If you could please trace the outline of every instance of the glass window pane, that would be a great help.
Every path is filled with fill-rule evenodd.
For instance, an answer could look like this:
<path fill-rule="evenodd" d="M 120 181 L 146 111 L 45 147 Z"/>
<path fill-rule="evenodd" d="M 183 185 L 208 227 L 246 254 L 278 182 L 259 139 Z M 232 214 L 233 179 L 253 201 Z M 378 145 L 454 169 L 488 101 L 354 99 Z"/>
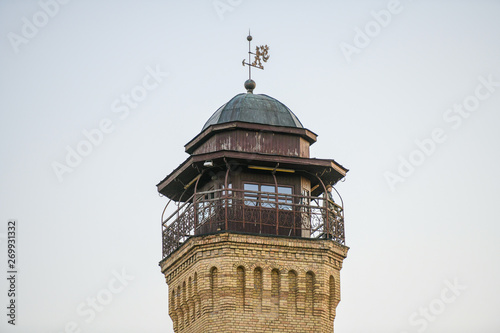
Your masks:
<path fill-rule="evenodd" d="M 245 205 L 250 206 L 257 206 L 257 203 L 256 198 L 245 197 Z"/>
<path fill-rule="evenodd" d="M 275 186 L 265 185 L 261 185 L 261 191 L 264 192 L 275 193 L 276 191 Z"/>
<path fill-rule="evenodd" d="M 278 186 L 278 193 L 289 194 L 291 195 L 292 193 L 292 187 L 290 187 Z"/>
<path fill-rule="evenodd" d="M 246 183 L 244 185 L 244 190 L 251 191 L 258 191 L 259 189 L 259 188 L 258 184 L 254 184 Z"/>
<path fill-rule="evenodd" d="M 278 198 L 278 202 L 282 203 L 286 203 L 284 204 L 280 204 L 278 208 L 286 210 L 291 210 L 293 201 L 292 198 L 292 187 L 279 186 L 278 189 L 278 194 L 279 192 Z"/>
<path fill-rule="evenodd" d="M 250 206 L 257 206 L 258 193 L 253 193 L 253 191 L 257 192 L 259 188 L 258 184 L 244 183 L 244 188 L 245 192 L 244 194 L 245 202 L 244 200 L 245 205 Z"/>
<path fill-rule="evenodd" d="M 269 208 L 274 208 L 275 206 L 274 202 L 276 201 L 276 198 L 274 193 L 262 193 L 261 195 L 262 207 Z"/>
<path fill-rule="evenodd" d="M 264 192 L 260 194 L 262 203 L 261 202 L 262 207 L 267 208 L 274 208 L 276 207 L 274 202 L 276 201 L 275 190 L 275 186 L 269 185 L 261 185 L 261 191 Z"/>

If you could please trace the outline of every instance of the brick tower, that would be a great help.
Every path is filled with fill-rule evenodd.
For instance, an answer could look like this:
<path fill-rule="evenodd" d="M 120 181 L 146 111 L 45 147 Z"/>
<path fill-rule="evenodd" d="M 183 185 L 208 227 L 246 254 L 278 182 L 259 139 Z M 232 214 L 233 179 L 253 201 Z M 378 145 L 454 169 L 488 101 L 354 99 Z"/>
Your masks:
<path fill-rule="evenodd" d="M 347 170 L 333 160 L 309 158 L 309 147 L 316 141 L 317 135 L 305 128 L 289 108 L 277 100 L 266 95 L 252 94 L 256 84 L 250 80 L 245 83 L 247 93 L 238 94 L 217 110 L 208 120 L 200 133 L 185 146 L 188 158 L 157 185 L 158 191 L 169 199 L 162 217 L 163 235 L 163 258 L 159 264 L 169 287 L 168 309 L 176 333 L 207 332 L 332 332 L 336 308 L 340 300 L 340 271 L 348 249 L 344 244 L 344 225 L 342 200 L 334 188 L 335 196 L 331 192 L 334 185 L 345 176 Z"/>

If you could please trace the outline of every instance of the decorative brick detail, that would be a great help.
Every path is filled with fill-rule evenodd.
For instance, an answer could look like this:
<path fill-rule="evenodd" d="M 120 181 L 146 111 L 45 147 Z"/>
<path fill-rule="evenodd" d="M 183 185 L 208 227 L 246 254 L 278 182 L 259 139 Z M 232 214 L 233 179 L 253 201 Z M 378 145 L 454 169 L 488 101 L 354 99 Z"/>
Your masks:
<path fill-rule="evenodd" d="M 242 332 L 292 332 L 329 333 L 333 332 L 333 321 L 335 317 L 335 310 L 340 300 L 340 269 L 347 254 L 348 248 L 328 240 L 263 236 L 224 232 L 216 234 L 192 237 L 175 252 L 161 262 L 160 266 L 169 287 L 169 314 L 174 324 L 175 333 Z"/>

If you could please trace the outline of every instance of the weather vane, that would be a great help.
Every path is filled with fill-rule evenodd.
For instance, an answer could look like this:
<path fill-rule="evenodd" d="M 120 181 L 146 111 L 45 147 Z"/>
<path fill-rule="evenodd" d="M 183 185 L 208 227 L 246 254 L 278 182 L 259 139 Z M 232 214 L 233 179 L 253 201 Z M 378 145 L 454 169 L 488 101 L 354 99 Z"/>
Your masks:
<path fill-rule="evenodd" d="M 261 62 L 267 62 L 269 58 L 268 53 L 269 49 L 268 45 L 262 45 L 256 47 L 255 53 L 251 51 L 251 45 L 252 37 L 249 30 L 249 34 L 247 37 L 249 44 L 248 59 L 248 63 L 243 58 L 242 64 L 243 66 L 247 65 L 249 69 L 249 79 L 245 83 L 245 87 L 249 93 L 253 93 L 253 89 L 255 88 L 256 84 L 251 78 L 251 68 L 254 67 L 260 69 L 265 69 Z M 254 55 L 254 59 L 252 63 L 251 61 L 252 55 Z"/>

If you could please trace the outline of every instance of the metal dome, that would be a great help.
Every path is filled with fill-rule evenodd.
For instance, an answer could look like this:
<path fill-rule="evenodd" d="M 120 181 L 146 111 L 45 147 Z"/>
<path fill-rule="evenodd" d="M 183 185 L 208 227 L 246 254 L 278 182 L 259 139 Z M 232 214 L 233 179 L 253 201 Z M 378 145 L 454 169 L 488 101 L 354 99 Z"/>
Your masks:
<path fill-rule="evenodd" d="M 212 125 L 238 121 L 242 122 L 263 124 L 268 125 L 290 127 L 299 128 L 303 128 L 302 124 L 289 108 L 279 101 L 269 96 L 262 94 L 242 93 L 237 95 L 219 108 L 208 120 L 203 127 L 202 131 Z"/>

